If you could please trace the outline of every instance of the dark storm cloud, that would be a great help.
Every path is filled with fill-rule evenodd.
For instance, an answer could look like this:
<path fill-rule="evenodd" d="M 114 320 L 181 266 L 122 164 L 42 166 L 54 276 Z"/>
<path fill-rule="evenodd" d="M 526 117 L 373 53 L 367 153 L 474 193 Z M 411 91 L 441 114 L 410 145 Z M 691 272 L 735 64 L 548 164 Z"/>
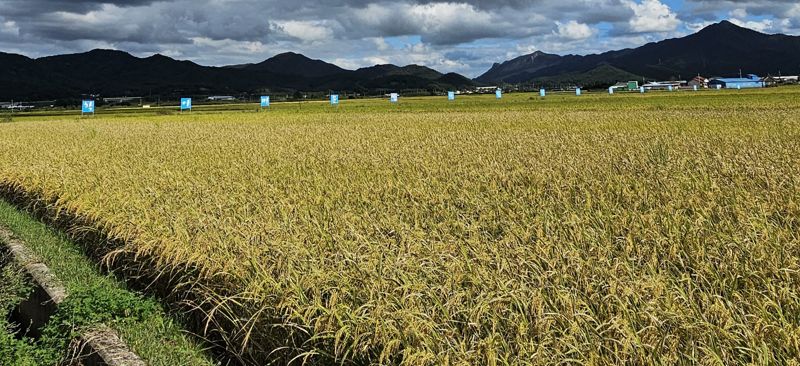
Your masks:
<path fill-rule="evenodd" d="M 102 1 L 98 0 L 64 1 L 31 0 L 21 1 L 0 2 L 0 14 L 7 20 L 13 21 L 18 25 L 21 35 L 58 41 L 95 40 L 111 42 L 166 43 L 189 43 L 193 37 L 207 37 L 213 39 L 251 40 L 265 38 L 271 29 L 262 12 L 254 11 L 252 3 L 243 8 L 229 7 L 225 2 L 211 1 Z"/>
<path fill-rule="evenodd" d="M 686 0 L 686 8 L 681 17 L 687 19 L 693 18 L 716 19 L 716 15 L 721 13 L 725 14 L 737 9 L 741 9 L 747 11 L 750 15 L 784 17 L 789 11 L 799 3 L 795 0 Z"/>
<path fill-rule="evenodd" d="M 99 0 L 4 0 L 0 2 L 0 14 L 7 16 L 34 17 L 40 14 L 51 12 L 63 11 L 80 13 L 84 13 L 92 10 L 103 4 L 111 4 L 122 7 L 142 6 L 152 4 L 154 0 L 137 0 L 117 1 L 111 0 L 109 1 Z"/>
<path fill-rule="evenodd" d="M 123 49 L 142 55 L 155 52 L 207 64 L 220 64 L 255 62 L 280 52 L 296 51 L 354 68 L 374 63 L 416 63 L 474 75 L 489 65 L 536 49 L 556 53 L 586 53 L 640 45 L 644 42 L 685 34 L 688 24 L 719 20 L 719 14 L 739 9 L 749 14 L 775 17 L 774 24 L 788 29 L 800 25 L 800 9 L 794 1 L 738 0 L 684 0 L 683 9 L 670 9 L 665 0 L 331 0 L 127 0 L 0 0 L 0 50 L 38 56 L 56 53 L 79 52 L 98 47 Z"/>
<path fill-rule="evenodd" d="M 23 34 L 58 40 L 101 39 L 109 41 L 152 42 L 181 42 L 193 37 L 207 37 L 212 39 L 265 40 L 270 29 L 279 28 L 282 21 L 314 21 L 327 20 L 328 28 L 338 31 L 333 36 L 340 38 L 355 39 L 365 36 L 394 36 L 418 34 L 431 43 L 446 45 L 473 41 L 479 39 L 501 37 L 523 37 L 551 31 L 554 21 L 566 18 L 584 23 L 594 23 L 604 21 L 619 21 L 630 16 L 630 10 L 622 0 L 564 0 L 557 3 L 543 0 L 527 1 L 510 0 L 490 1 L 471 0 L 455 1 L 392 1 L 376 0 L 290 1 L 267 1 L 245 0 L 238 1 L 190 0 L 157 1 L 149 0 L 112 1 L 94 0 L 6 0 L 0 2 L 0 13 L 5 19 L 15 21 Z M 384 10 L 378 23 L 371 21 L 371 11 Z M 125 17 L 113 17 L 123 12 Z"/>

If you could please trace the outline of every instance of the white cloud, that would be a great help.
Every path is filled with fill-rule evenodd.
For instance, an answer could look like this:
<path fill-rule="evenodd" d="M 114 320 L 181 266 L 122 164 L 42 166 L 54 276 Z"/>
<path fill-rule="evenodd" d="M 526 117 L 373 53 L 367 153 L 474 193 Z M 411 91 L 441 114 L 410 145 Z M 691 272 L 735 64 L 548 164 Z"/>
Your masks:
<path fill-rule="evenodd" d="M 371 38 L 371 39 L 374 43 L 378 51 L 386 51 L 390 49 L 392 47 L 386 42 L 385 38 L 381 37 L 373 37 L 375 38 Z"/>
<path fill-rule="evenodd" d="M 786 15 L 787 17 L 800 19 L 800 4 L 794 4 L 788 11 L 787 9 Z"/>
<path fill-rule="evenodd" d="M 773 29 L 773 21 L 770 19 L 765 19 L 758 21 L 748 20 L 750 21 L 737 19 L 731 17 L 730 22 L 743 27 L 755 30 L 761 32 L 767 32 Z"/>
<path fill-rule="evenodd" d="M 19 28 L 16 23 L 17 22 L 11 21 L 2 21 L 2 18 L 0 18 L 0 34 L 8 35 L 13 36 L 19 36 Z"/>
<path fill-rule="evenodd" d="M 628 1 L 628 5 L 634 12 L 634 16 L 629 21 L 629 31 L 636 33 L 663 32 L 674 31 L 681 23 L 676 14 L 672 11 L 668 5 L 662 3 L 658 0 L 643 0 L 640 4 L 633 1 Z"/>
<path fill-rule="evenodd" d="M 434 32 L 446 30 L 455 27 L 463 26 L 478 27 L 488 27 L 496 23 L 492 20 L 492 15 L 484 11 L 477 10 L 474 6 L 463 3 L 431 3 L 433 4 L 413 5 L 408 9 L 408 15 L 422 28 L 423 32 Z"/>
<path fill-rule="evenodd" d="M 563 38 L 571 40 L 581 40 L 586 39 L 591 37 L 596 33 L 593 29 L 586 24 L 580 23 L 573 20 L 566 23 L 556 22 L 557 28 L 557 35 Z"/>
<path fill-rule="evenodd" d="M 436 2 L 424 4 L 404 3 L 372 3 L 362 8 L 351 9 L 351 14 L 343 20 L 346 24 L 346 28 L 362 29 L 367 32 L 366 36 L 394 36 L 419 35 L 425 42 L 437 44 L 455 44 L 474 41 L 479 39 L 501 37 L 512 37 L 522 32 L 529 32 L 531 27 L 523 27 L 509 22 L 509 17 L 501 15 L 495 12 L 483 10 L 467 3 L 445 2 Z M 533 15 L 527 19 L 541 20 L 541 16 Z"/>
<path fill-rule="evenodd" d="M 320 21 L 298 21 L 293 20 L 289 21 L 281 21 L 272 23 L 274 30 L 278 30 L 291 37 L 306 42 L 315 42 L 324 41 L 333 38 L 333 32 L 331 28 L 325 25 L 325 23 Z"/>
<path fill-rule="evenodd" d="M 790 32 L 800 30 L 800 3 L 795 4 L 790 8 L 783 14 L 784 19 L 781 20 L 781 30 L 785 32 Z"/>
<path fill-rule="evenodd" d="M 717 22 L 709 21 L 701 21 L 699 22 L 685 23 L 685 27 L 692 33 L 697 32 L 711 25 L 716 23 Z"/>
<path fill-rule="evenodd" d="M 743 8 L 737 8 L 730 11 L 729 14 L 731 18 L 746 18 L 748 15 L 747 10 Z"/>
<path fill-rule="evenodd" d="M 206 47 L 219 50 L 226 53 L 245 54 L 250 54 L 264 52 L 268 49 L 266 47 L 263 43 L 256 41 L 239 41 L 227 39 L 221 40 L 217 40 L 205 37 L 194 37 L 192 40 L 194 46 L 202 47 Z"/>
<path fill-rule="evenodd" d="M 366 64 L 362 65 L 363 68 L 363 66 L 376 65 L 381 65 L 388 64 L 391 62 L 385 58 L 381 57 L 377 57 L 373 56 L 374 57 L 369 57 L 365 58 Z"/>

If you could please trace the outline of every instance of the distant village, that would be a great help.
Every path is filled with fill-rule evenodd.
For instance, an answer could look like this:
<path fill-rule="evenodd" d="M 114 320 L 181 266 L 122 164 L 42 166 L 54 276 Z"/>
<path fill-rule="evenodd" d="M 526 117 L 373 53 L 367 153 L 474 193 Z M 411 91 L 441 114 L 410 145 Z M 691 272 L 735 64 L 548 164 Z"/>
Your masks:
<path fill-rule="evenodd" d="M 610 92 L 621 91 L 639 92 L 650 91 L 666 91 L 712 89 L 743 89 L 762 88 L 798 84 L 799 76 L 772 76 L 762 77 L 752 74 L 747 74 L 736 78 L 716 77 L 709 78 L 698 75 L 690 80 L 658 81 L 641 81 L 631 80 L 618 82 L 608 88 Z M 538 91 L 540 87 L 533 85 L 512 85 L 502 86 L 495 85 L 491 86 L 482 86 L 469 91 L 462 91 L 462 93 L 469 93 L 490 94 L 500 87 L 506 91 Z M 581 86 L 574 84 L 567 86 L 560 86 L 554 91 L 573 91 Z"/>
<path fill-rule="evenodd" d="M 743 89 L 771 87 L 786 84 L 798 84 L 798 76 L 770 76 L 763 78 L 753 74 L 749 74 L 743 77 L 733 78 L 724 78 L 720 77 L 708 78 L 699 75 L 688 81 L 683 80 L 679 81 L 658 81 L 648 82 L 641 85 L 636 81 L 620 82 L 611 87 L 611 89 L 620 90 L 631 91 L 652 90 L 698 89 L 699 88 L 704 89 L 708 88 L 713 89 Z"/>
<path fill-rule="evenodd" d="M 752 74 L 749 74 L 734 78 L 718 77 L 707 78 L 699 75 L 689 80 L 663 81 L 621 81 L 609 87 L 608 93 L 621 92 L 671 91 L 684 90 L 718 89 L 747 89 L 773 87 L 784 85 L 798 84 L 799 76 L 772 76 L 762 77 Z M 499 88 L 505 92 L 532 92 L 540 90 L 543 86 L 529 85 L 508 85 L 479 86 L 453 91 L 457 94 L 494 94 Z M 120 97 L 104 97 L 97 95 L 83 95 L 83 99 L 93 99 L 110 106 L 135 106 L 149 108 L 150 104 L 145 104 L 147 98 L 126 96 Z M 0 102 L 0 110 L 22 111 L 40 108 L 52 108 L 59 107 L 55 101 L 19 102 Z M 201 98 L 207 103 L 244 102 L 251 102 L 253 97 L 248 94 L 240 96 L 222 95 L 212 95 Z M 327 97 L 329 93 L 321 92 L 302 93 L 302 99 L 319 99 Z M 418 90 L 403 90 L 402 94 L 408 96 L 429 95 L 430 91 L 422 89 Z M 581 88 L 578 84 L 557 86 L 553 91 L 574 91 Z M 342 93 L 343 98 L 356 98 L 369 97 L 357 93 Z M 284 95 L 275 97 L 276 101 L 296 100 L 297 96 Z M 390 96 L 388 92 L 381 96 Z"/>

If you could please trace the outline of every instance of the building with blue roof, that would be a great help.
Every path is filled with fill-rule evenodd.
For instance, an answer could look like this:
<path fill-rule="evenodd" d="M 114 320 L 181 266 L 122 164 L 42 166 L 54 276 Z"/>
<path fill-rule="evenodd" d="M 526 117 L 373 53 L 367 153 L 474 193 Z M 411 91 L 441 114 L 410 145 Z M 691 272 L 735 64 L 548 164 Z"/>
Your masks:
<path fill-rule="evenodd" d="M 745 78 L 719 78 L 711 80 L 708 84 L 713 88 L 720 84 L 723 88 L 730 89 L 758 88 L 766 87 L 764 81 L 756 75 L 750 74 Z"/>

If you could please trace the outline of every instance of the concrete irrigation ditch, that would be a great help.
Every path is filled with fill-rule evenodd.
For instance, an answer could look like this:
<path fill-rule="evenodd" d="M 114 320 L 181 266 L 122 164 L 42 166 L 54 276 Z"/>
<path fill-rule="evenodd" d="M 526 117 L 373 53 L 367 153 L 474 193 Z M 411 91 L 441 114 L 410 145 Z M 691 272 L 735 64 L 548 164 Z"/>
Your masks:
<path fill-rule="evenodd" d="M 27 335 L 35 338 L 41 335 L 40 331 L 57 309 L 68 297 L 67 290 L 45 264 L 41 263 L 36 256 L 30 252 L 23 241 L 15 237 L 9 229 L 0 224 L 0 243 L 12 254 L 14 259 L 29 277 L 33 285 L 33 290 L 28 298 L 18 305 L 15 316 L 19 322 L 26 325 L 29 330 Z M 113 329 L 101 324 L 82 332 L 80 341 L 81 347 L 78 355 L 83 365 L 90 366 L 97 365 L 120 366 L 142 366 L 146 365 L 142 359 L 130 350 Z"/>

